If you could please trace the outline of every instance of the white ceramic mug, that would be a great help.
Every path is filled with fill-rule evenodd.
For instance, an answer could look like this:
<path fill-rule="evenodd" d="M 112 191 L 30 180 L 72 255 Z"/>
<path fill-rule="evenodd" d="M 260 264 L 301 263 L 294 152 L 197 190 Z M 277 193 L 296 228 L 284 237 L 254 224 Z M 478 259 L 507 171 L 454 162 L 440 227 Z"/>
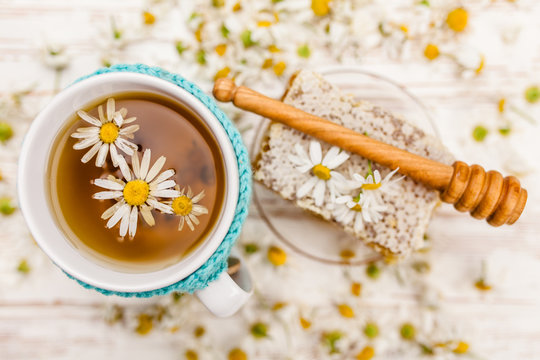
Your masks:
<path fill-rule="evenodd" d="M 233 220 L 239 193 L 239 177 L 236 157 L 231 142 L 217 118 L 202 102 L 182 88 L 162 79 L 144 74 L 124 72 L 113 72 L 90 77 L 71 86 L 59 93 L 37 117 L 26 135 L 19 161 L 18 187 L 20 207 L 32 234 L 38 244 L 57 266 L 73 277 L 95 287 L 116 292 L 143 292 L 159 289 L 180 281 L 195 271 L 210 258 L 225 237 Z M 225 168 L 225 197 L 222 212 L 213 230 L 197 248 L 178 262 L 160 270 L 142 273 L 134 273 L 124 272 L 103 266 L 75 248 L 57 224 L 54 213 L 49 205 L 47 170 L 52 147 L 55 137 L 74 113 L 96 99 L 102 99 L 113 94 L 128 91 L 149 92 L 176 99 L 196 113 L 207 125 L 215 137 L 220 147 Z M 195 293 L 210 311 L 218 316 L 229 316 L 238 310 L 247 300 L 251 293 L 251 282 L 244 265 L 239 272 L 232 278 L 224 271 L 217 280 Z"/>

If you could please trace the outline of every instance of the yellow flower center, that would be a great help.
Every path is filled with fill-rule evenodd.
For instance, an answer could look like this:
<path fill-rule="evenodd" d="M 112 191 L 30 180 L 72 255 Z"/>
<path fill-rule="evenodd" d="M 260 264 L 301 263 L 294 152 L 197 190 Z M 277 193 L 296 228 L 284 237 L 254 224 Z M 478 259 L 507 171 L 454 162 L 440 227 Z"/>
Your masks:
<path fill-rule="evenodd" d="M 192 200 L 186 196 L 184 195 L 174 199 L 174 200 L 172 204 L 172 208 L 174 212 L 178 215 L 185 216 L 191 213 L 193 205 Z"/>
<path fill-rule="evenodd" d="M 424 53 L 425 57 L 430 60 L 433 60 L 437 58 L 440 54 L 439 50 L 437 46 L 433 44 L 428 44 L 425 48 Z"/>
<path fill-rule="evenodd" d="M 132 180 L 127 183 L 124 188 L 123 193 L 124 199 L 129 205 L 134 206 L 138 206 L 143 205 L 146 201 L 148 197 L 149 193 L 149 184 L 142 180 Z"/>
<path fill-rule="evenodd" d="M 375 184 L 367 183 L 369 184 L 364 184 L 362 185 L 362 189 L 367 190 L 375 190 L 381 187 L 381 183 L 373 183 Z"/>
<path fill-rule="evenodd" d="M 100 131 L 99 135 L 101 140 L 105 143 L 111 144 L 112 143 L 116 140 L 119 134 L 119 130 L 118 126 L 111 122 L 102 125 Z"/>
<path fill-rule="evenodd" d="M 446 22 L 450 29 L 456 32 L 461 32 L 466 28 L 468 21 L 468 11 L 463 8 L 456 8 L 449 13 L 447 17 Z"/>
<path fill-rule="evenodd" d="M 358 204 L 355 205 L 355 206 L 350 209 L 354 211 L 361 212 L 362 210 L 362 206 Z"/>
<path fill-rule="evenodd" d="M 327 167 L 321 164 L 316 164 L 312 169 L 312 173 L 320 179 L 325 180 L 325 181 L 330 179 L 331 178 L 330 169 Z"/>

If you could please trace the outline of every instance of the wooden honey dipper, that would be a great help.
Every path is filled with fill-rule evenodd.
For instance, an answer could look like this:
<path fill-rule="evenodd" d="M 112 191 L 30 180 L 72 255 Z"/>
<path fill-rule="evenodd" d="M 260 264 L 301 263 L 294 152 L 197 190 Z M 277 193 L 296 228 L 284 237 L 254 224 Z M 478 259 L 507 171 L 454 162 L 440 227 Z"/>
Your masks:
<path fill-rule="evenodd" d="M 441 200 L 451 204 L 460 212 L 469 211 L 474 218 L 485 219 L 492 226 L 515 223 L 521 215 L 527 200 L 527 191 L 521 187 L 519 180 L 513 176 L 504 177 L 497 171 L 486 171 L 479 165 L 469 165 L 458 160 L 451 166 L 420 156 L 376 140 L 317 116 L 313 115 L 274 99 L 265 96 L 249 88 L 242 86 L 237 87 L 232 79 L 220 78 L 215 82 L 213 94 L 216 99 L 223 102 L 233 102 L 235 106 L 289 126 L 297 130 L 392 169 L 399 168 L 398 172 L 441 192 Z"/>

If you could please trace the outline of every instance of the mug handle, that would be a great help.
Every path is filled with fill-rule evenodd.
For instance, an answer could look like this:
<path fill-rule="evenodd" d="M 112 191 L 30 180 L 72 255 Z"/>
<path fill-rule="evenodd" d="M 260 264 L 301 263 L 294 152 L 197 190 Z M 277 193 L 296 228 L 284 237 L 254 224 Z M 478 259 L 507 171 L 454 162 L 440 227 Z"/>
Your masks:
<path fill-rule="evenodd" d="M 196 291 L 195 294 L 197 297 L 210 312 L 219 317 L 227 317 L 232 315 L 238 311 L 247 301 L 250 297 L 253 291 L 252 281 L 249 273 L 242 258 L 234 251 L 229 258 L 237 258 L 240 262 L 239 270 L 235 274 L 230 275 L 225 271 L 214 281 L 208 284 L 206 288 Z"/>

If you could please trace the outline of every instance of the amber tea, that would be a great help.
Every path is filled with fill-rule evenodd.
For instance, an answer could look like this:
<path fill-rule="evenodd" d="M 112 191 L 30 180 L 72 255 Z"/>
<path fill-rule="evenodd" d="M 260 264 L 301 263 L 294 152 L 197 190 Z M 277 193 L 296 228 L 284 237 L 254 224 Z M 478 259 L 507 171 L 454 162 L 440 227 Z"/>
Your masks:
<path fill-rule="evenodd" d="M 199 116 L 179 102 L 164 96 L 148 93 L 121 93 L 98 101 L 77 112 L 58 135 L 52 149 L 48 171 L 51 203 L 60 227 L 75 246 L 110 266 L 136 272 L 160 269 L 176 262 L 195 248 L 210 234 L 220 216 L 225 194 L 225 170 L 220 148 L 213 134 Z"/>

